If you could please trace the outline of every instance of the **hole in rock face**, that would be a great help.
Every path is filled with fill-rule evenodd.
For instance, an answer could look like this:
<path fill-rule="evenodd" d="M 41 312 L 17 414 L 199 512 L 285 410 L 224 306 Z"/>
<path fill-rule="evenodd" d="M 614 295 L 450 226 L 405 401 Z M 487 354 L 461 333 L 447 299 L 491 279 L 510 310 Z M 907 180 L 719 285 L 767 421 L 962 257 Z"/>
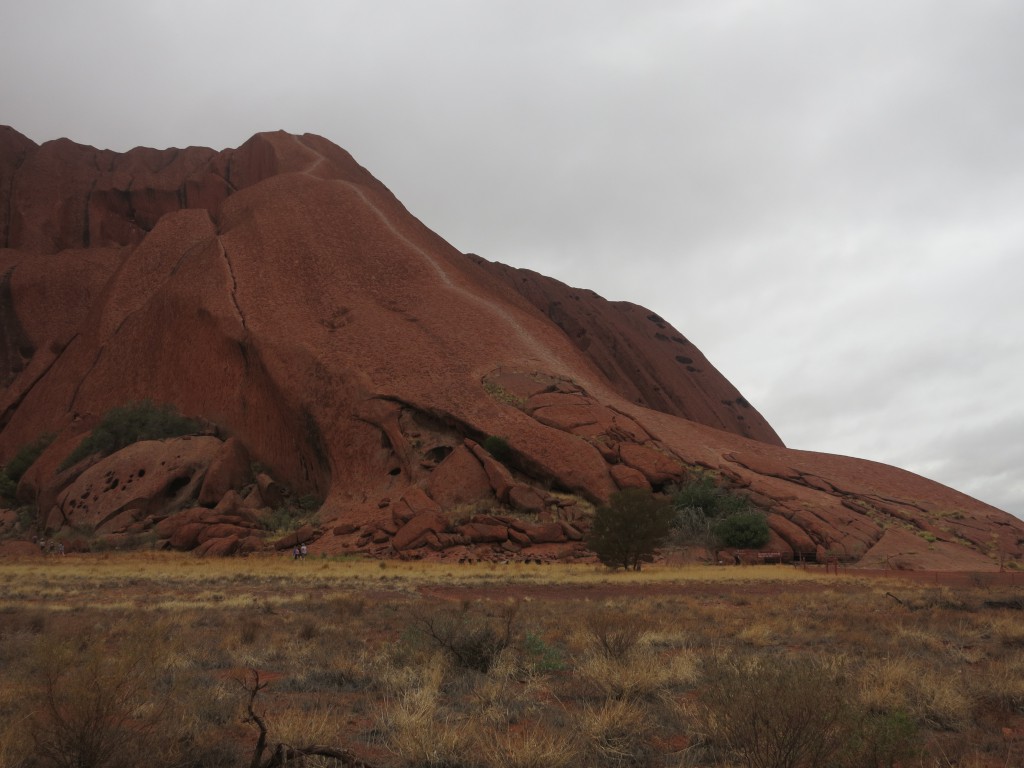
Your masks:
<path fill-rule="evenodd" d="M 692 364 L 693 361 L 692 358 L 680 355 L 677 355 L 675 358 L 678 362 L 685 365 Z"/>
<path fill-rule="evenodd" d="M 140 468 L 136 473 L 138 478 L 141 478 L 145 476 L 146 471 L 144 468 Z"/>
<path fill-rule="evenodd" d="M 191 479 L 187 474 L 173 479 L 166 487 L 165 494 L 168 497 L 173 497 L 181 490 L 188 485 Z"/>
<path fill-rule="evenodd" d="M 390 470 L 389 470 L 388 474 L 391 476 L 397 476 L 401 473 L 401 469 L 398 467 L 396 467 Z"/>
<path fill-rule="evenodd" d="M 429 449 L 424 455 L 426 459 L 439 464 L 453 452 L 453 447 L 442 445 Z"/>

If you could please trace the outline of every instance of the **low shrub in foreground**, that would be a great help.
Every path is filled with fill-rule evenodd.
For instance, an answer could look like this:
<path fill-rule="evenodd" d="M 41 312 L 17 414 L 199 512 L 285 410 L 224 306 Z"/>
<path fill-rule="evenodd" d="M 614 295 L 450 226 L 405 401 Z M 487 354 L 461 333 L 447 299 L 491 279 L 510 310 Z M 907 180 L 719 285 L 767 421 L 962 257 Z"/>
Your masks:
<path fill-rule="evenodd" d="M 787 657 L 771 658 L 754 657 L 741 660 L 715 660 L 708 666 L 707 686 L 702 698 L 705 728 L 712 741 L 721 744 L 750 768 L 815 768 L 829 764 L 830 758 L 850 742 L 853 719 L 848 688 L 844 679 L 817 660 Z"/>

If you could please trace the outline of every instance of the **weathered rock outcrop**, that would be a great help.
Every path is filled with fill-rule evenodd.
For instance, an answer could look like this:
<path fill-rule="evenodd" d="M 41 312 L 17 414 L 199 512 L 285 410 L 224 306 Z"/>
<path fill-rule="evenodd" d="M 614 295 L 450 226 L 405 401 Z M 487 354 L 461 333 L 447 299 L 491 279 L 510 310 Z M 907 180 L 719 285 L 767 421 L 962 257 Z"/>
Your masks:
<path fill-rule="evenodd" d="M 392 557 L 438 552 L 466 558 L 578 554 L 591 507 L 620 488 L 664 489 L 698 468 L 715 473 L 768 512 L 775 546 L 797 556 L 899 561 L 906 568 L 962 553 L 971 566 L 1021 556 L 1024 524 L 1003 512 L 911 474 L 866 461 L 788 450 L 756 410 L 683 335 L 650 310 L 605 299 L 539 275 L 460 253 L 409 214 L 390 192 L 340 148 L 313 135 L 258 134 L 237 150 L 99 150 L 63 140 L 37 145 L 11 129 L 1 129 L 0 151 L 0 461 L 46 431 L 58 436 L 21 482 L 19 493 L 38 504 L 47 525 L 86 523 L 109 531 L 151 530 L 173 545 L 214 553 L 249 551 L 256 539 L 252 512 L 305 494 L 325 500 L 314 535 L 321 551 L 361 550 Z M 60 473 L 57 466 L 110 407 L 145 399 L 169 404 L 209 425 L 212 452 L 171 506 L 145 498 L 90 500 L 110 471 L 122 482 L 132 471 L 114 459 Z M 488 436 L 502 437 L 508 450 L 493 456 L 481 447 Z M 250 462 L 262 465 L 269 479 L 251 486 L 252 475 Z"/>
<path fill-rule="evenodd" d="M 197 494 L 210 463 L 219 451 L 221 443 L 216 437 L 187 437 L 166 441 L 144 441 L 135 443 L 98 462 L 84 471 L 61 493 L 47 523 L 51 527 L 74 523 L 85 525 L 99 533 L 127 533 L 136 522 L 162 514 L 166 506 L 184 503 Z"/>

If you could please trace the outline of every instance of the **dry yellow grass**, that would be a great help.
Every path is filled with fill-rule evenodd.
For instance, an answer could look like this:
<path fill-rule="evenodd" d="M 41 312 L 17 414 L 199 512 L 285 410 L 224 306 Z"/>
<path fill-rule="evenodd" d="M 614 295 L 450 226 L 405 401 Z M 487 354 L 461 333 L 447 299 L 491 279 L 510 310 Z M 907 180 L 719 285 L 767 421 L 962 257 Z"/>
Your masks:
<path fill-rule="evenodd" d="M 1002 727 L 1020 728 L 1024 706 L 1024 625 L 1019 611 L 988 607 L 1014 595 L 989 586 L 955 590 L 818 573 L 787 567 L 653 567 L 638 573 L 613 573 L 591 566 L 453 565 L 311 558 L 297 564 L 287 555 L 217 561 L 150 553 L 0 562 L 0 768 L 23 767 L 33 744 L 26 728 L 49 728 L 40 680 L 47 648 L 61 647 L 78 661 L 88 660 L 83 646 L 63 646 L 63 637 L 89 637 L 114 652 L 143 644 L 154 665 L 140 680 L 134 717 L 161 725 L 160 762 L 204 768 L 239 764 L 250 756 L 256 729 L 242 724 L 248 670 L 257 668 L 269 683 L 255 705 L 266 717 L 270 739 L 290 743 L 322 740 L 352 748 L 380 767 L 460 764 L 473 768 L 632 764 L 706 766 L 736 765 L 742 751 L 700 716 L 700 703 L 712 688 L 716 669 L 769 670 L 782 662 L 811 663 L 844 689 L 851 716 L 851 747 L 894 731 L 917 751 L 901 765 L 985 765 L 1024 764 L 1012 743 L 999 740 Z M 437 615 L 484 636 L 490 626 L 499 636 L 509 615 L 514 621 L 510 642 L 478 669 L 461 666 L 413 619 Z M 749 705 L 778 706 L 780 699 L 766 694 Z M 102 688 L 106 672 L 91 682 Z"/>
<path fill-rule="evenodd" d="M 245 558 L 197 558 L 177 553 L 146 552 L 118 554 L 84 555 L 42 559 L 34 558 L 0 560 L 0 583 L 17 584 L 32 583 L 37 598 L 81 594 L 95 584 L 120 582 L 126 586 L 170 581 L 210 588 L 201 598 L 210 599 L 216 586 L 237 582 L 274 584 L 284 581 L 290 584 L 325 585 L 342 581 L 369 584 L 383 582 L 391 586 L 433 584 L 458 585 L 542 585 L 581 586 L 611 584 L 660 584 L 682 582 L 744 583 L 821 581 L 830 577 L 788 566 L 771 565 L 754 568 L 731 568 L 700 566 L 651 566 L 640 572 L 613 572 L 598 565 L 566 565 L 544 566 L 520 563 L 483 563 L 456 565 L 426 561 L 381 561 L 362 558 L 320 558 L 313 556 L 297 562 L 288 554 L 250 556 Z"/>

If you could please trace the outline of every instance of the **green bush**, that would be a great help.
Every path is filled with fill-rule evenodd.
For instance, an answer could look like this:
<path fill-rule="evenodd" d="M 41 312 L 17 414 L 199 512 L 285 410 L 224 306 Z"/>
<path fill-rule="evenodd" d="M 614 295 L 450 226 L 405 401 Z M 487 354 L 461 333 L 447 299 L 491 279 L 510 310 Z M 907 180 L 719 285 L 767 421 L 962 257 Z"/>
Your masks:
<path fill-rule="evenodd" d="M 543 673 L 563 671 L 566 667 L 564 654 L 560 648 L 545 641 L 541 635 L 528 631 L 523 640 L 523 656 L 529 668 Z"/>
<path fill-rule="evenodd" d="M 655 497 L 651 491 L 642 489 L 628 489 L 612 494 L 609 505 L 597 509 L 587 542 L 600 561 L 609 567 L 640 570 L 642 561 L 651 561 L 654 551 L 668 538 L 675 512 L 668 503 Z"/>
<path fill-rule="evenodd" d="M 740 548 L 758 548 L 767 544 L 770 538 L 770 530 L 765 515 L 758 511 L 752 510 L 733 514 L 716 523 L 713 529 L 715 534 L 724 546 Z"/>
<path fill-rule="evenodd" d="M 304 512 L 311 514 L 315 513 L 319 510 L 323 503 L 321 499 L 315 495 L 311 494 L 307 494 L 300 497 L 296 500 L 297 507 Z"/>
<path fill-rule="evenodd" d="M 55 435 L 50 432 L 41 436 L 34 441 L 20 448 L 5 467 L 5 474 L 16 484 L 42 453 L 55 439 Z"/>
<path fill-rule="evenodd" d="M 17 483 L 10 479 L 6 472 L 0 472 L 0 498 L 10 502 L 15 499 L 17 487 Z"/>
<path fill-rule="evenodd" d="M 41 436 L 31 443 L 21 447 L 10 460 L 0 473 L 0 497 L 10 500 L 15 498 L 18 483 L 23 475 L 35 462 L 43 452 L 53 441 L 55 437 L 51 432 Z"/>
<path fill-rule="evenodd" d="M 673 507 L 677 510 L 688 509 L 699 510 L 706 518 L 720 518 L 748 510 L 751 505 L 747 498 L 715 484 L 711 477 L 703 475 L 680 486 L 672 496 Z"/>
<path fill-rule="evenodd" d="M 724 545 L 733 546 L 756 547 L 762 544 L 743 544 L 729 543 L 742 537 L 733 531 L 734 526 L 743 527 L 740 523 L 759 513 L 754 510 L 746 497 L 715 484 L 712 478 L 705 475 L 691 480 L 678 488 L 671 498 L 675 516 L 672 525 L 674 542 L 681 545 L 694 545 L 714 550 Z M 725 522 L 737 516 L 738 520 L 729 523 Z M 763 544 L 769 539 L 765 536 Z M 730 541 L 723 540 L 726 535 Z"/>
<path fill-rule="evenodd" d="M 107 456 L 131 444 L 145 440 L 154 440 L 199 433 L 200 427 L 199 422 L 182 416 L 173 405 L 158 405 L 147 400 L 113 408 L 105 414 L 101 422 L 72 452 L 62 463 L 59 469 L 64 470 L 92 454 Z"/>
<path fill-rule="evenodd" d="M 267 531 L 280 533 L 293 531 L 299 527 L 305 518 L 305 514 L 302 510 L 287 504 L 283 504 L 271 509 L 269 509 L 261 515 L 259 521 L 261 526 Z"/>

